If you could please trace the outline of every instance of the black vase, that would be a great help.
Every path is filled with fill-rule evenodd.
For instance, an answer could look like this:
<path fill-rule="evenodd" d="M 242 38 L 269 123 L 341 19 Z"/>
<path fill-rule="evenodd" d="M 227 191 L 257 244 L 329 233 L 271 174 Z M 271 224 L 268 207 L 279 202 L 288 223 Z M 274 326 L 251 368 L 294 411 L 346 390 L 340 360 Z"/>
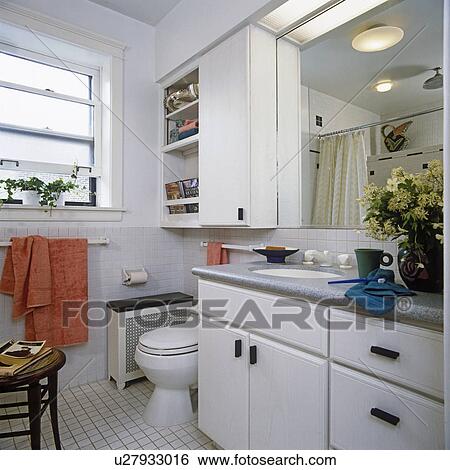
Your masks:
<path fill-rule="evenodd" d="M 408 248 L 403 248 L 398 251 L 398 264 L 401 277 L 408 288 L 415 291 L 435 293 L 443 292 L 443 250 L 441 244 L 436 244 L 435 246 L 427 250 Z"/>

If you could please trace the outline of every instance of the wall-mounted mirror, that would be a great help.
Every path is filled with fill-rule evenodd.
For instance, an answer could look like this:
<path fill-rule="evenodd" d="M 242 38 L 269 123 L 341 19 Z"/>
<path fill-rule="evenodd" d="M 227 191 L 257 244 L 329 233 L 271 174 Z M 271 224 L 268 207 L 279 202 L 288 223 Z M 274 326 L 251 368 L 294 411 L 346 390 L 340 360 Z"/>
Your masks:
<path fill-rule="evenodd" d="M 360 226 L 364 215 L 357 200 L 366 184 L 385 185 L 393 168 L 402 167 L 411 172 L 422 171 L 431 159 L 442 159 L 443 135 L 443 99 L 441 70 L 443 59 L 443 0 L 394 0 L 383 2 L 360 16 L 312 40 L 305 40 L 317 26 L 309 21 L 278 39 L 278 158 L 279 222 L 281 227 L 314 226 Z"/>

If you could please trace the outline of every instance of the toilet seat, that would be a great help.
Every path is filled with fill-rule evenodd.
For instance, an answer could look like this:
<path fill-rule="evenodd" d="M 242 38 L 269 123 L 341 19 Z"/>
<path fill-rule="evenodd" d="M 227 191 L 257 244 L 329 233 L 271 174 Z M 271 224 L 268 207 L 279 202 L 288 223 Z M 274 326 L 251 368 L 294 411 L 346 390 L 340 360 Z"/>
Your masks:
<path fill-rule="evenodd" d="M 159 328 L 146 333 L 139 338 L 138 349 L 144 353 L 151 355 L 162 356 L 167 356 L 182 355 L 192 353 L 198 351 L 198 328 L 186 327 L 184 324 L 167 327 Z"/>
<path fill-rule="evenodd" d="M 138 349 L 144 353 L 149 355 L 166 356 L 182 355 L 198 351 L 198 345 L 193 345 L 185 348 L 163 349 L 150 348 L 142 345 L 143 344 L 138 344 Z"/>

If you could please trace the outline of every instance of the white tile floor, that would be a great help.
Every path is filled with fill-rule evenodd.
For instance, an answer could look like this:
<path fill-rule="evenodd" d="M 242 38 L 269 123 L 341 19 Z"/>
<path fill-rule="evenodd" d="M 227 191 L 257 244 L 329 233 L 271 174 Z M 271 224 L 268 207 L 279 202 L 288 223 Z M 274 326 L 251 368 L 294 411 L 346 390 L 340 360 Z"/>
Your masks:
<path fill-rule="evenodd" d="M 63 449 L 169 449 L 214 449 L 211 440 L 198 429 L 196 422 L 166 428 L 148 426 L 143 422 L 142 413 L 152 391 L 152 385 L 147 381 L 141 381 L 132 384 L 120 392 L 113 382 L 103 381 L 96 383 L 84 385 L 61 392 L 58 398 L 59 420 L 61 441 Z M 54 449 L 53 439 L 48 410 L 42 420 L 42 449 Z M 0 449 L 30 449 L 30 441 L 28 436 L 0 440 Z M 28 420 L 0 420 L 0 433 L 28 428 Z M 22 412 L 27 410 L 20 408 L 9 408 L 8 413 Z M 0 396 L 1 401 L 11 401 L 11 397 Z M 15 398 L 23 400 L 17 392 Z M 1 409 L 0 414 L 5 414 L 6 410 Z"/>

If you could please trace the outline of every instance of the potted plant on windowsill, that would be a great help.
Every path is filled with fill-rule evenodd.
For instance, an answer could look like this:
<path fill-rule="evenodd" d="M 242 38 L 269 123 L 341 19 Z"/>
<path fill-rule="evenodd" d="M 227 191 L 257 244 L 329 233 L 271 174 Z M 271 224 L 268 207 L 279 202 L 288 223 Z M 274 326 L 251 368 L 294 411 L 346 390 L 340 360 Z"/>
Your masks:
<path fill-rule="evenodd" d="M 43 181 L 35 177 L 31 177 L 25 180 L 17 180 L 16 183 L 17 188 L 20 189 L 20 199 L 22 199 L 22 205 L 28 205 L 36 206 L 39 204 L 40 194 L 41 190 L 45 184 Z"/>
<path fill-rule="evenodd" d="M 425 292 L 441 292 L 443 288 L 443 169 L 441 161 L 434 160 L 429 163 L 426 171 L 416 174 L 407 173 L 403 168 L 394 169 L 385 187 L 379 187 L 373 184 L 367 185 L 363 196 L 359 201 L 366 210 L 364 224 L 369 236 L 379 240 L 399 239 L 398 265 L 400 274 L 404 282 L 410 289 Z"/>
<path fill-rule="evenodd" d="M 12 179 L 8 178 L 9 179 L 0 180 L 0 185 L 7 193 L 7 198 L 6 200 L 2 199 L 0 199 L 0 207 L 5 203 L 6 203 L 14 201 L 14 197 L 18 190 L 18 187 L 17 180 Z"/>
<path fill-rule="evenodd" d="M 58 206 L 64 206 L 65 202 L 65 194 L 69 192 L 79 188 L 77 184 L 72 181 L 65 181 L 61 178 L 45 184 L 39 191 L 40 198 L 39 203 L 41 206 L 45 206 L 50 208 L 54 208 Z"/>

